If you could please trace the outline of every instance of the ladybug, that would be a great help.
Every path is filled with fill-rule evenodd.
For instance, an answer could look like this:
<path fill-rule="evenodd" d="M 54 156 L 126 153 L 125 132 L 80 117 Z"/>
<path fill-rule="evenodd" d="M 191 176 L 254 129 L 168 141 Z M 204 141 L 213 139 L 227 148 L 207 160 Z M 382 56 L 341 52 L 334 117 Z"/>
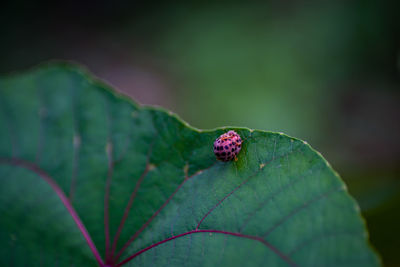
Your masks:
<path fill-rule="evenodd" d="M 217 159 L 225 162 L 234 160 L 237 161 L 237 156 L 241 149 L 242 142 L 241 137 L 234 131 L 232 130 L 228 132 L 223 134 L 216 139 L 214 143 L 214 154 L 216 155 Z"/>

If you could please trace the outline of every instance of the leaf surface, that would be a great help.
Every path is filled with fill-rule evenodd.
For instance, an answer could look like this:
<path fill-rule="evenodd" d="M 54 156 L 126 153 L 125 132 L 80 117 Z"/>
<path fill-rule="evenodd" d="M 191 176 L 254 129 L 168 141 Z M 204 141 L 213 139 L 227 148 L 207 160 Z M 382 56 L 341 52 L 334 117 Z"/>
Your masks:
<path fill-rule="evenodd" d="M 93 78 L 81 68 L 67 64 L 49 64 L 21 75 L 3 77 L 0 81 L 0 236 L 1 247 L 0 263 L 5 266 L 264 266 L 379 266 L 379 260 L 368 244 L 367 233 L 357 205 L 347 192 L 344 184 L 321 155 L 303 141 L 282 134 L 240 128 L 227 128 L 205 131 L 194 129 L 169 112 L 157 108 L 141 107 L 116 93 L 103 83 Z M 218 162 L 213 154 L 212 144 L 217 137 L 230 129 L 234 129 L 245 140 L 237 162 Z"/>

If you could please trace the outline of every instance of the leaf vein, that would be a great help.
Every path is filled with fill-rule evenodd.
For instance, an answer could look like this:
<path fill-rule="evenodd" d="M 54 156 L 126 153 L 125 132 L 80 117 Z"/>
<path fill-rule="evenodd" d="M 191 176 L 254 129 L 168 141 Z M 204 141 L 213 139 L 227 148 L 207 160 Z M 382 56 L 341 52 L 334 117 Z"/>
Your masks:
<path fill-rule="evenodd" d="M 243 238 L 254 240 L 260 242 L 267 247 L 290 266 L 293 267 L 299 266 L 288 256 L 282 252 L 277 248 L 267 241 L 257 236 L 246 235 L 239 233 L 225 231 L 221 230 L 209 229 L 197 229 L 190 231 L 174 236 L 170 237 L 158 242 L 154 243 L 151 245 L 138 251 L 132 255 L 122 261 L 115 266 L 119 267 L 127 263 L 136 257 L 145 252 L 153 248 L 165 243 L 187 235 L 198 233 L 216 233 L 233 236 Z"/>
<path fill-rule="evenodd" d="M 78 228 L 82 234 L 91 250 L 95 258 L 100 266 L 105 266 L 102 259 L 86 228 L 76 212 L 72 205 L 63 191 L 51 176 L 44 171 L 35 164 L 18 158 L 0 158 L 0 164 L 5 164 L 22 168 L 28 170 L 32 172 L 47 182 L 54 191 L 58 196 L 69 213 L 76 224 Z"/>
<path fill-rule="evenodd" d="M 154 214 L 143 224 L 139 230 L 135 232 L 133 236 L 126 242 L 122 248 L 118 253 L 115 258 L 115 261 L 117 261 L 125 250 L 140 234 L 152 221 L 165 207 L 171 200 L 179 190 L 184 184 L 187 181 L 198 175 L 211 168 L 216 164 L 214 162 L 213 164 L 206 168 L 198 171 L 190 176 L 187 176 L 178 186 L 175 190 L 166 200 Z"/>
<path fill-rule="evenodd" d="M 199 222 L 196 228 L 198 230 L 201 224 L 216 208 L 230 196 L 233 194 L 244 185 L 253 177 L 263 170 L 263 168 L 260 168 L 252 174 L 243 181 L 236 187 L 230 192 L 220 200 L 219 199 L 218 203 L 213 206 L 202 218 Z M 287 154 L 291 154 L 295 151 L 291 151 L 289 152 L 284 154 L 276 158 L 275 157 L 275 156 L 270 160 L 264 163 L 264 165 L 269 164 L 273 162 L 278 159 L 285 157 Z"/>
<path fill-rule="evenodd" d="M 322 194 L 315 197 L 309 201 L 300 206 L 299 206 L 294 209 L 288 214 L 271 227 L 267 232 L 262 235 L 263 237 L 267 237 L 269 235 L 278 227 L 287 221 L 287 220 L 303 210 L 307 209 L 312 204 L 327 197 L 333 193 L 336 192 L 344 190 L 344 188 L 342 187 L 334 187 Z"/>

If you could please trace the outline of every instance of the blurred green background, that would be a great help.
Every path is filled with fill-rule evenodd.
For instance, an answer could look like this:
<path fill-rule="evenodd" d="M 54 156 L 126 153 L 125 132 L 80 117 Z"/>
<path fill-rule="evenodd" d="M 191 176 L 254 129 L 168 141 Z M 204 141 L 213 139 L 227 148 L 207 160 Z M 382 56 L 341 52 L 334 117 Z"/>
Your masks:
<path fill-rule="evenodd" d="M 322 153 L 348 184 L 349 190 L 359 203 L 368 225 L 372 244 L 379 251 L 386 266 L 400 266 L 400 259 L 397 254 L 400 247 L 400 122 L 400 6 L 397 1 L 295 1 L 231 2 L 207 3 L 202 1 L 150 3 L 130 1 L 104 1 L 89 3 L 74 1 L 46 3 L 24 0 L 3 3 L 0 10 L 0 75 L 21 71 L 50 59 L 66 59 L 81 63 L 98 76 L 142 104 L 160 105 L 173 111 L 196 128 L 211 128 L 230 125 L 284 132 L 305 140 Z"/>

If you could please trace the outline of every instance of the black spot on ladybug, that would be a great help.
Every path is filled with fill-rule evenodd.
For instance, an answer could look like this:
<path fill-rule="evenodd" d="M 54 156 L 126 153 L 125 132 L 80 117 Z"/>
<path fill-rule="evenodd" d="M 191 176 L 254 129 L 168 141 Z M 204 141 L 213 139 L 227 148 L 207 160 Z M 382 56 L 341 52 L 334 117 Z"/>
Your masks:
<path fill-rule="evenodd" d="M 225 149 L 228 149 L 229 148 L 226 144 L 225 147 Z"/>
<path fill-rule="evenodd" d="M 222 152 L 221 155 L 224 156 L 227 154 L 224 152 Z"/>

